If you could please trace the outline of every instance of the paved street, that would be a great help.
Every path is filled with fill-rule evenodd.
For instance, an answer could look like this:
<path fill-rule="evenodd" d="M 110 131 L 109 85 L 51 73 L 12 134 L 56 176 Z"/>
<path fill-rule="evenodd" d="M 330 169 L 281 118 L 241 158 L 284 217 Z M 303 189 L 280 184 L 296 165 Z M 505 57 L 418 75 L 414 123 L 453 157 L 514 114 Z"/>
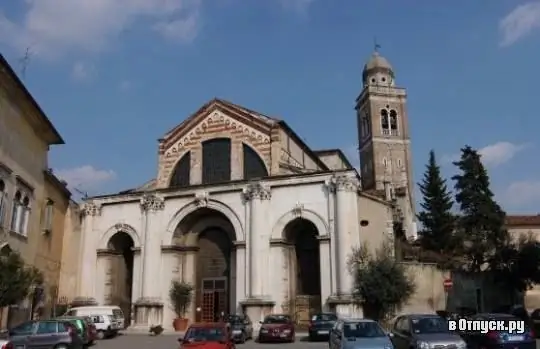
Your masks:
<path fill-rule="evenodd" d="M 155 349 L 176 349 L 180 347 L 177 341 L 179 336 L 168 334 L 155 337 L 142 334 L 132 334 L 128 335 L 125 335 L 112 339 L 100 341 L 92 348 L 97 349 L 146 349 L 150 348 Z M 311 343 L 306 340 L 306 338 L 298 338 L 294 344 L 260 344 L 250 341 L 245 344 L 236 345 L 238 349 L 246 348 L 244 349 L 260 348 L 287 347 L 293 349 L 306 349 L 310 348 L 319 349 L 323 349 L 328 347 L 326 342 Z M 537 341 L 537 349 L 540 349 L 540 341 Z"/>
<path fill-rule="evenodd" d="M 155 349 L 171 349 L 180 347 L 177 341 L 179 336 L 168 334 L 155 337 L 143 334 L 132 334 L 128 335 L 123 335 L 113 339 L 99 341 L 92 349 L 146 349 L 150 348 Z M 246 344 L 237 344 L 238 349 L 246 348 L 245 349 L 273 347 L 288 347 L 292 349 L 305 349 L 310 348 L 323 349 L 328 347 L 327 342 L 310 343 L 304 338 L 298 338 L 294 344 L 259 344 L 249 340 Z"/>

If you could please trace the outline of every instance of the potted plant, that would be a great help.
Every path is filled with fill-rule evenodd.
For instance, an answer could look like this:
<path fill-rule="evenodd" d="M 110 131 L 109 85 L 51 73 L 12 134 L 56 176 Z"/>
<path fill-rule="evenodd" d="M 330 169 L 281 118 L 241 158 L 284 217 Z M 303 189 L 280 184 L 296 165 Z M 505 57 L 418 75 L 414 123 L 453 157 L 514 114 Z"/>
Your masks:
<path fill-rule="evenodd" d="M 181 281 L 173 281 L 170 288 L 169 293 L 169 297 L 173 307 L 175 313 L 177 317 L 174 319 L 173 324 L 175 331 L 184 331 L 187 329 L 188 319 L 184 317 L 188 308 L 191 304 L 192 299 L 193 287 L 191 284 Z"/>

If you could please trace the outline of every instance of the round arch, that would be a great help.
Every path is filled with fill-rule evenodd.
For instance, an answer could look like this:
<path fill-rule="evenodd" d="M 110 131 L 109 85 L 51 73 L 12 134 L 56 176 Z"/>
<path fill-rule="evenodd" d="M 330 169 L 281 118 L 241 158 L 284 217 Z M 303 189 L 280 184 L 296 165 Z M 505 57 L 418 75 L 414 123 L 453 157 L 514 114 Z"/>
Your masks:
<path fill-rule="evenodd" d="M 303 209 L 300 215 L 292 210 L 286 213 L 279 218 L 277 222 L 274 226 L 272 232 L 272 238 L 278 239 L 281 238 L 285 238 L 285 228 L 287 224 L 294 220 L 298 218 L 302 218 L 309 221 L 314 224 L 317 230 L 319 236 L 324 236 L 329 234 L 328 226 L 322 217 L 314 211 Z"/>
<path fill-rule="evenodd" d="M 108 249 L 108 243 L 115 234 L 119 232 L 123 232 L 129 235 L 133 241 L 134 245 L 134 248 L 141 248 L 141 243 L 140 238 L 135 228 L 128 224 L 122 223 L 118 223 L 108 229 L 102 236 L 98 245 L 98 249 Z"/>
<path fill-rule="evenodd" d="M 234 228 L 233 237 L 235 241 L 241 241 L 245 240 L 244 230 L 238 215 L 227 205 L 219 201 L 211 199 L 209 198 L 205 207 L 219 212 L 227 218 Z M 162 237 L 162 245 L 171 245 L 173 241 L 173 235 L 180 222 L 190 214 L 201 208 L 197 202 L 193 201 L 178 210 L 169 222 L 165 231 Z"/>
<path fill-rule="evenodd" d="M 182 240 L 181 245 L 184 246 L 197 246 L 199 236 L 202 232 L 206 230 L 214 227 L 218 227 L 228 234 L 228 236 L 234 241 L 235 234 L 232 228 L 230 223 L 226 217 L 212 217 L 199 220 L 191 227 L 189 232 L 185 234 L 185 238 Z"/>
<path fill-rule="evenodd" d="M 265 160 L 264 156 L 260 153 L 260 151 L 255 148 L 252 143 L 247 140 L 242 140 L 242 144 L 246 145 L 248 147 L 257 154 L 264 165 L 265 168 L 267 173 L 270 174 L 270 170 L 266 161 Z"/>
<path fill-rule="evenodd" d="M 191 148 L 187 148 L 186 150 L 180 153 L 180 155 L 174 162 L 171 168 L 174 170 L 170 171 L 169 175 L 166 182 L 167 183 L 167 187 L 170 187 L 171 182 L 177 165 L 182 159 L 185 155 L 192 151 L 192 149 Z M 194 154 L 190 155 L 193 156 L 193 155 Z"/>

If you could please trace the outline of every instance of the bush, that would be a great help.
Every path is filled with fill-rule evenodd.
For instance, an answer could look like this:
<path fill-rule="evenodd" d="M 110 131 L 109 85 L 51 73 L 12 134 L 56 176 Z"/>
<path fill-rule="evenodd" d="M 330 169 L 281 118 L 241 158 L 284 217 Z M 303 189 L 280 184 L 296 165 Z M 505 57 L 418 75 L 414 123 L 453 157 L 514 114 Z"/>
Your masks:
<path fill-rule="evenodd" d="M 184 282 L 177 281 L 173 281 L 170 288 L 169 293 L 169 297 L 175 312 L 178 317 L 183 317 L 191 303 L 192 299 L 193 287 L 191 284 Z"/>
<path fill-rule="evenodd" d="M 43 285 L 43 276 L 37 268 L 25 264 L 21 256 L 17 252 L 11 251 L 6 254 L 0 256 L 0 308 L 17 304 L 24 300 L 28 297 L 35 286 Z"/>
<path fill-rule="evenodd" d="M 393 316 L 398 309 L 402 307 L 405 303 L 415 291 L 416 287 L 414 281 L 406 269 L 405 266 L 396 261 L 390 253 L 392 249 L 387 244 L 383 244 L 374 254 L 370 252 L 366 244 L 364 244 L 354 250 L 349 259 L 349 269 L 354 279 L 354 286 L 353 295 L 356 303 L 363 308 L 365 317 L 378 321 L 386 320 Z"/>

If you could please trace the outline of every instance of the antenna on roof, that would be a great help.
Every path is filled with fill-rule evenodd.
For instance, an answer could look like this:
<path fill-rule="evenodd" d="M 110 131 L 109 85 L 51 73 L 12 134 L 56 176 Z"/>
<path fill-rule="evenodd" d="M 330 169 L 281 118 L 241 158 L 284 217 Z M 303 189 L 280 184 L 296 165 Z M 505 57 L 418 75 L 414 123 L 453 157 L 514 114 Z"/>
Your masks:
<path fill-rule="evenodd" d="M 21 74 L 21 78 L 24 79 L 26 75 L 27 67 L 28 67 L 31 56 L 30 46 L 29 48 L 28 46 L 26 49 L 23 57 L 19 59 L 19 64 L 21 65 L 21 69 L 20 74 Z"/>
<path fill-rule="evenodd" d="M 374 52 L 377 52 L 378 54 L 380 47 L 381 49 L 381 45 L 378 42 L 376 37 L 374 37 Z"/>

